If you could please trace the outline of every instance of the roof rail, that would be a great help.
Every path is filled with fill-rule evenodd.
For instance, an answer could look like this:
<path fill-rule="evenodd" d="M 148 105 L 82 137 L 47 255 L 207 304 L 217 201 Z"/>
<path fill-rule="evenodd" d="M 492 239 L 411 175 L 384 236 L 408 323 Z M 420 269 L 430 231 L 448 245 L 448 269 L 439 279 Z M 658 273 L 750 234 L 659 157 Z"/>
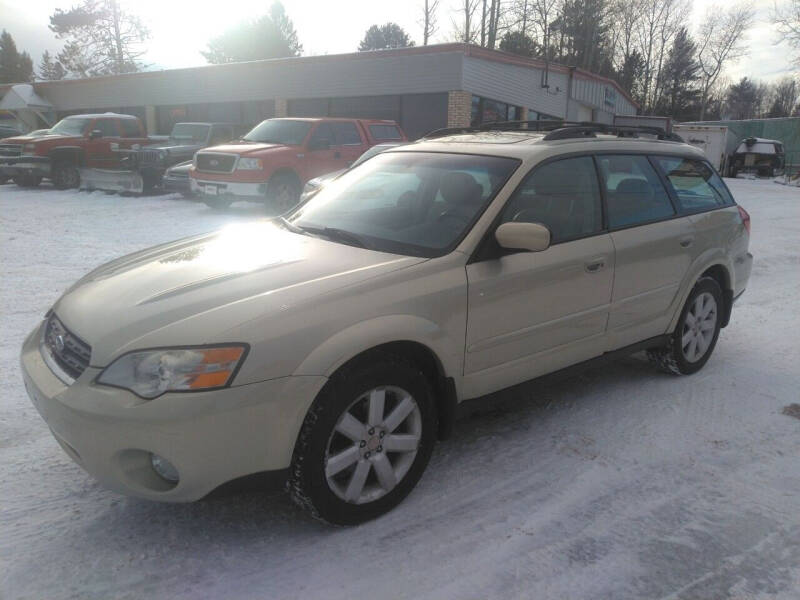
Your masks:
<path fill-rule="evenodd" d="M 548 141 L 565 139 L 586 138 L 595 138 L 597 133 L 615 135 L 622 137 L 639 137 L 639 133 L 654 136 L 660 140 L 683 142 L 684 141 L 679 135 L 672 133 L 666 133 L 664 129 L 655 126 L 621 125 L 612 125 L 594 122 L 576 122 L 560 120 L 523 120 L 521 121 L 502 121 L 486 123 L 476 127 L 448 128 L 438 129 L 428 133 L 423 137 L 430 139 L 451 135 L 489 131 L 518 131 L 547 132 L 543 139 Z"/>

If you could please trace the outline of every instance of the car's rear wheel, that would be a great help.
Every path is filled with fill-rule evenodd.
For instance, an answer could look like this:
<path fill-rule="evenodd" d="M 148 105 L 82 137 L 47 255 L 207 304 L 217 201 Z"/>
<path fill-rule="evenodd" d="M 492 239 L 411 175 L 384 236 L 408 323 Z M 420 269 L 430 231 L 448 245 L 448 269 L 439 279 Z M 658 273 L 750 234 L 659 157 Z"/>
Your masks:
<path fill-rule="evenodd" d="M 80 183 L 80 173 L 76 165 L 68 162 L 61 162 L 54 165 L 52 170 L 51 179 L 55 187 L 60 190 L 75 188 L 79 187 Z"/>
<path fill-rule="evenodd" d="M 415 486 L 428 463 L 435 441 L 436 415 L 430 383 L 419 369 L 401 357 L 390 355 L 381 355 L 347 368 L 332 378 L 315 401 L 304 422 L 294 452 L 288 489 L 294 501 L 320 519 L 333 524 L 352 525 L 378 517 L 396 506 Z"/>
<path fill-rule="evenodd" d="M 675 330 L 664 348 L 652 349 L 648 351 L 649 358 L 663 370 L 670 373 L 687 375 L 699 371 L 709 359 L 715 347 L 720 331 L 724 302 L 721 288 L 714 278 L 704 277 L 699 280 L 688 297 Z"/>
<path fill-rule="evenodd" d="M 298 203 L 301 191 L 299 183 L 295 177 L 288 173 L 284 173 L 273 176 L 269 183 L 267 193 L 267 204 L 274 210 L 276 214 L 284 214 L 292 208 Z"/>

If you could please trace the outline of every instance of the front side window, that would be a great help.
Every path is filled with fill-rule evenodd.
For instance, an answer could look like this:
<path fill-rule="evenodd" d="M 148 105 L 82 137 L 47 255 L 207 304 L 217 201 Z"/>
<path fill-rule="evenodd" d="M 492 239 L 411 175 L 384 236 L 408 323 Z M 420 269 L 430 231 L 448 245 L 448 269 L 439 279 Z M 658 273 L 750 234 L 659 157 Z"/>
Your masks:
<path fill-rule="evenodd" d="M 673 216 L 675 212 L 668 195 L 658 175 L 645 156 L 637 155 L 608 155 L 598 157 L 598 162 L 604 183 L 606 196 L 609 228 L 614 229 L 655 221 Z"/>
<path fill-rule="evenodd" d="M 312 123 L 307 121 L 275 119 L 271 119 L 262 122 L 243 137 L 243 140 L 262 143 L 271 143 L 287 145 L 301 145 L 311 129 Z"/>
<path fill-rule="evenodd" d="M 87 129 L 91 122 L 91 119 L 83 118 L 65 118 L 58 122 L 50 131 L 53 134 L 75 136 L 79 136 L 87 133 Z"/>
<path fill-rule="evenodd" d="M 334 145 L 334 137 L 333 130 L 329 123 L 322 122 L 318 125 L 312 134 L 309 144 L 312 145 L 318 145 L 318 147 L 322 147 L 326 144 L 329 146 Z"/>
<path fill-rule="evenodd" d="M 684 212 L 696 212 L 733 204 L 733 200 L 719 177 L 710 166 L 702 161 L 687 158 L 658 156 L 654 158 L 666 175 L 673 189 Z"/>
<path fill-rule="evenodd" d="M 509 158 L 422 152 L 392 152 L 378 155 L 332 182 L 287 218 L 290 224 L 310 235 L 318 235 L 342 243 L 351 243 L 386 252 L 425 257 L 440 256 L 450 251 L 467 232 L 518 165 L 518 160 Z"/>
<path fill-rule="evenodd" d="M 501 218 L 502 222 L 521 222 L 540 223 L 548 227 L 551 233 L 551 243 L 556 243 L 592 234 L 602 229 L 601 199 L 594 165 L 591 157 L 579 157 L 555 161 L 536 168 L 524 181 L 516 191 L 507 204 Z"/>

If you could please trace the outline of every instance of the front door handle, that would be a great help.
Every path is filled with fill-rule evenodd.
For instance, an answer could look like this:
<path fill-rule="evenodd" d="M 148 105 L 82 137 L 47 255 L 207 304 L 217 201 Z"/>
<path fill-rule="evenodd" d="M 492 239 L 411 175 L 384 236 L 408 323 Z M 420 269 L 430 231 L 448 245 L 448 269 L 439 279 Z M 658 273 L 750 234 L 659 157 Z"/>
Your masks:
<path fill-rule="evenodd" d="M 590 273 L 595 273 L 600 271 L 604 268 L 605 264 L 605 259 L 599 258 L 600 259 L 595 259 L 585 264 L 585 270 Z"/>
<path fill-rule="evenodd" d="M 337 151 L 334 153 L 334 157 L 337 159 L 339 159 L 341 156 L 339 151 Z"/>
<path fill-rule="evenodd" d="M 686 237 L 681 239 L 680 242 L 680 246 L 683 248 L 687 248 L 691 246 L 694 240 L 693 236 L 688 236 Z"/>

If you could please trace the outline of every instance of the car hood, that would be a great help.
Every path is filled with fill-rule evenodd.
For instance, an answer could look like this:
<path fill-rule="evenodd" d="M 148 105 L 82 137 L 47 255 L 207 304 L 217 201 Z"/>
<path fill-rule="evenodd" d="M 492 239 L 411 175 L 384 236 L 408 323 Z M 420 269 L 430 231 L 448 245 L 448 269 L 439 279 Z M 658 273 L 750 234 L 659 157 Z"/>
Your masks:
<path fill-rule="evenodd" d="M 165 140 L 165 141 L 148 144 L 143 148 L 150 149 L 157 149 L 168 150 L 173 153 L 187 153 L 194 152 L 204 147 L 204 145 L 199 143 L 182 143 L 175 140 Z"/>
<path fill-rule="evenodd" d="M 0 140 L 1 143 L 16 144 L 21 144 L 33 142 L 39 142 L 52 140 L 83 139 L 81 136 L 68 136 L 66 135 L 49 133 L 39 136 L 32 136 L 26 135 L 7 138 Z"/>
<path fill-rule="evenodd" d="M 53 307 L 66 326 L 92 346 L 92 366 L 103 366 L 120 354 L 133 349 L 169 345 L 188 345 L 225 341 L 216 337 L 253 319 L 274 315 L 278 318 L 296 306 L 308 307 L 308 303 L 324 304 L 324 295 L 338 288 L 421 262 L 426 259 L 375 252 L 287 231 L 273 222 L 269 220 L 230 226 L 220 231 L 159 246 L 120 258 L 96 269 L 74 284 Z"/>
<path fill-rule="evenodd" d="M 242 155 L 247 155 L 253 153 L 257 153 L 270 150 L 285 149 L 291 147 L 282 144 L 268 143 L 259 143 L 242 141 L 240 142 L 234 142 L 222 145 L 206 148 L 202 152 L 221 152 Z"/>

